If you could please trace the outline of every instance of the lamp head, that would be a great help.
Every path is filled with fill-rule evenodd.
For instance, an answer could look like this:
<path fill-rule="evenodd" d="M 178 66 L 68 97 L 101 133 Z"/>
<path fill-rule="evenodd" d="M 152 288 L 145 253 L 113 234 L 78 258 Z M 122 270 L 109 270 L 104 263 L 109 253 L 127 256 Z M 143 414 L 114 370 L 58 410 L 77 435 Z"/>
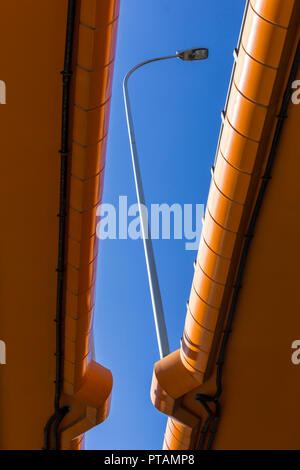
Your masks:
<path fill-rule="evenodd" d="M 185 61 L 196 61 L 208 59 L 209 51 L 207 48 L 191 48 L 193 49 L 189 49 L 177 52 L 177 57 Z"/>

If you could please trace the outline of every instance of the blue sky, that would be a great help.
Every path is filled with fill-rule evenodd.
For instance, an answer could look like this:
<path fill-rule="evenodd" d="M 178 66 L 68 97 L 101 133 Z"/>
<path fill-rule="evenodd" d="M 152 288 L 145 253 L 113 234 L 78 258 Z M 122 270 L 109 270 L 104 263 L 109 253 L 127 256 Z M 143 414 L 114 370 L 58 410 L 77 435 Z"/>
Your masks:
<path fill-rule="evenodd" d="M 205 204 L 210 182 L 210 170 L 214 159 L 221 122 L 220 114 L 224 106 L 233 62 L 233 51 L 237 43 L 245 2 L 240 0 L 122 0 L 121 5 L 110 124 L 103 202 L 118 205 L 119 195 L 128 195 L 128 205 L 135 203 L 136 199 L 122 91 L 122 79 L 129 69 L 143 60 L 173 53 L 177 50 L 198 46 L 210 48 L 209 60 L 201 62 L 185 62 L 175 59 L 151 64 L 138 71 L 132 76 L 129 86 L 135 125 L 136 137 L 147 204 L 156 203 Z M 150 388 L 154 363 L 159 359 L 142 240 L 103 240 L 100 242 L 94 331 L 97 361 L 112 371 L 114 379 L 111 413 L 106 422 L 87 433 L 86 448 L 114 450 L 161 449 L 167 418 L 153 407 L 150 398 Z M 154 247 L 164 307 L 171 351 L 179 348 L 193 274 L 193 263 L 197 252 L 185 250 L 185 240 L 156 240 Z"/>

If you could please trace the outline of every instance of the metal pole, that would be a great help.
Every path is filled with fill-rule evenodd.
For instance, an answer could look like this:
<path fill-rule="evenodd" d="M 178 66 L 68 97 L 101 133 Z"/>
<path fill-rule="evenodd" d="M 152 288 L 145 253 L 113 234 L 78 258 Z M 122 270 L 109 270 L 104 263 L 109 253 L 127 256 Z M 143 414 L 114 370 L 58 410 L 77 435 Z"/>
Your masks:
<path fill-rule="evenodd" d="M 140 216 L 140 221 L 146 262 L 148 278 L 151 296 L 155 325 L 160 358 L 162 358 L 169 354 L 169 346 L 166 326 L 161 295 L 158 278 L 152 243 L 147 214 L 145 210 L 145 199 L 141 175 L 136 143 L 134 131 L 134 127 L 128 91 L 128 80 L 134 71 L 146 64 L 157 61 L 179 57 L 175 55 L 157 58 L 145 61 L 139 64 L 130 70 L 125 77 L 123 83 L 123 88 L 126 114 L 128 131 L 130 143 L 132 161 L 137 198 Z"/>

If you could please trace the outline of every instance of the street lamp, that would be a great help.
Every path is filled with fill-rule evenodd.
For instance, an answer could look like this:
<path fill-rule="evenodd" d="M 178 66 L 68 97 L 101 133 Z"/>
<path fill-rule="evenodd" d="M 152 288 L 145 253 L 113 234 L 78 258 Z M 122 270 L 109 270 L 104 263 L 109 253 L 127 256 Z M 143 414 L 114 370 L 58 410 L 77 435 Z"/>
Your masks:
<path fill-rule="evenodd" d="M 131 153 L 134 175 L 136 191 L 140 217 L 140 222 L 146 261 L 147 271 L 151 297 L 160 358 L 162 358 L 169 354 L 169 346 L 165 320 L 160 290 L 150 231 L 147 216 L 142 208 L 145 206 L 145 199 L 141 176 L 140 168 L 134 130 L 134 127 L 131 108 L 128 91 L 128 79 L 136 70 L 147 64 L 158 61 L 174 58 L 178 58 L 184 61 L 197 61 L 206 59 L 208 56 L 208 48 L 194 48 L 177 52 L 173 55 L 151 59 L 143 62 L 132 68 L 126 75 L 123 82 L 123 89 L 127 122 Z"/>

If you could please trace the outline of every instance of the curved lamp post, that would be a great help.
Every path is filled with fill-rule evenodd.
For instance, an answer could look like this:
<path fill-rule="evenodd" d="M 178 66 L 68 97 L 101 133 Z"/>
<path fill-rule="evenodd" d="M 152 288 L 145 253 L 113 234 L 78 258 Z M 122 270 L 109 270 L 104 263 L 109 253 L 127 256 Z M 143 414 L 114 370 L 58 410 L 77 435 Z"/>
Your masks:
<path fill-rule="evenodd" d="M 135 183 L 142 235 L 148 276 L 155 324 L 157 338 L 160 356 L 162 358 L 169 354 L 169 348 L 168 339 L 162 302 L 157 272 L 152 243 L 151 234 L 149 229 L 148 218 L 144 210 L 145 204 L 145 199 L 141 176 L 140 168 L 135 137 L 133 120 L 128 91 L 128 79 L 136 70 L 147 64 L 158 61 L 174 58 L 179 58 L 185 61 L 197 61 L 206 59 L 208 56 L 208 49 L 204 48 L 195 48 L 177 52 L 173 55 L 151 59 L 143 62 L 132 68 L 126 75 L 123 82 L 123 88 L 125 105 L 127 122 L 130 144 Z"/>

